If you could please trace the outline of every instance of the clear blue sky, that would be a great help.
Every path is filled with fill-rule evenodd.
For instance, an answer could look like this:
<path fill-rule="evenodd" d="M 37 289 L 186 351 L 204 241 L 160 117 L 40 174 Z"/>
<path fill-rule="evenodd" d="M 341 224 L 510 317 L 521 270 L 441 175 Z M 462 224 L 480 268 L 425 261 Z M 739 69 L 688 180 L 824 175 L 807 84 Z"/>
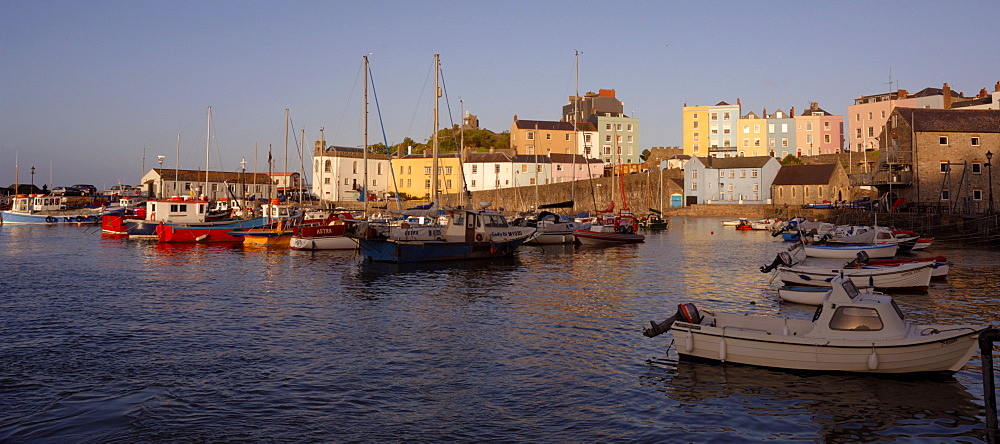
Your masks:
<path fill-rule="evenodd" d="M 164 166 L 175 166 L 177 133 L 181 133 L 180 168 L 205 167 L 206 108 L 213 106 L 212 169 L 237 170 L 244 156 L 251 170 L 257 142 L 258 169 L 263 171 L 269 143 L 280 170 L 284 162 L 284 109 L 289 108 L 295 137 L 305 128 L 308 151 L 324 126 L 328 144 L 359 146 L 362 142 L 360 65 L 368 52 L 388 142 L 393 145 L 407 136 L 424 141 L 431 133 L 433 53 L 440 53 L 449 105 L 442 101 L 442 127 L 449 124 L 447 104 L 456 123 L 460 106 L 479 116 L 481 126 L 498 132 L 509 129 L 514 114 L 523 119 L 556 120 L 574 89 L 574 50 L 580 50 L 579 92 L 615 89 L 628 114 L 641 119 L 641 147 L 681 145 L 681 106 L 742 101 L 744 112 L 807 107 L 812 100 L 833 114 L 843 114 L 856 96 L 887 91 L 890 71 L 899 88 L 914 91 L 947 83 L 970 96 L 1000 80 L 1000 32 L 995 1 L 676 2 L 414 1 L 100 1 L 0 0 L 0 185 L 14 184 L 16 156 L 22 184 L 30 181 L 28 169 L 36 166 L 35 185 L 61 186 L 87 182 L 104 188 L 120 182 L 134 185 L 145 170 L 155 166 L 157 154 L 167 155 Z M 369 143 L 383 140 L 372 96 Z M 299 156 L 289 149 L 289 170 L 298 170 Z"/>

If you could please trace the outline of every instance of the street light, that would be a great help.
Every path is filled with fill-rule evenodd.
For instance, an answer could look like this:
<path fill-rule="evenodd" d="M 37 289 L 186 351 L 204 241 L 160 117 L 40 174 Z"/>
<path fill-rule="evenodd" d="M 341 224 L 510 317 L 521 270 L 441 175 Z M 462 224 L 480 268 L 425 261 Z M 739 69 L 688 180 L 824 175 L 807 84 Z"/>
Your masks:
<path fill-rule="evenodd" d="M 160 179 L 160 183 L 157 193 L 158 197 L 163 197 L 163 183 L 162 164 L 166 156 L 164 155 L 158 155 L 157 157 L 160 169 L 159 167 L 158 175 Z"/>
<path fill-rule="evenodd" d="M 33 194 L 35 190 L 33 178 L 35 173 L 35 167 L 32 166 L 30 169 L 31 177 L 31 191 Z"/>
<path fill-rule="evenodd" d="M 989 170 L 988 176 L 989 178 L 989 204 L 988 209 L 990 214 L 992 214 L 994 209 L 993 205 L 993 198 L 992 175 L 992 169 L 991 160 L 993 156 L 993 152 L 987 151 L 986 156 L 987 162 L 985 165 Z"/>

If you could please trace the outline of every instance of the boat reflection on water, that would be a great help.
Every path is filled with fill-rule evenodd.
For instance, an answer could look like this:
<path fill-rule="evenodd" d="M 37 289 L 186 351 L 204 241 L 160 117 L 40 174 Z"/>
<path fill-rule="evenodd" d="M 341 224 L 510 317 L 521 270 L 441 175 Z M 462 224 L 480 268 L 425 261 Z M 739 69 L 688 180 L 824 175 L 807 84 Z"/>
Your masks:
<path fill-rule="evenodd" d="M 982 439 L 986 433 L 981 419 L 982 407 L 966 387 L 951 376 L 891 377 L 855 374 L 828 374 L 785 371 L 729 364 L 722 365 L 684 360 L 671 360 L 649 360 L 649 370 L 644 377 L 646 385 L 663 392 L 675 404 L 663 407 L 667 415 L 671 409 L 683 411 L 687 422 L 680 426 L 685 433 L 717 432 L 729 434 L 742 440 L 769 440 L 806 436 L 809 429 L 815 429 L 815 438 L 821 442 L 851 442 L 927 440 L 937 442 L 947 437 L 965 436 Z M 689 422 L 693 418 L 705 418 L 704 422 Z M 692 414 L 703 408 L 702 414 Z"/>

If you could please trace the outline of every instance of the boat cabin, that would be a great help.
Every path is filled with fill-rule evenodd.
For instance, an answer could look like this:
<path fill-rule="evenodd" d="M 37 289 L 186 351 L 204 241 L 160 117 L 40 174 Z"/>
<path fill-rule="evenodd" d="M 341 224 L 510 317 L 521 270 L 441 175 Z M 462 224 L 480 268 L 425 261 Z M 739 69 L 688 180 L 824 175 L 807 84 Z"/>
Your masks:
<path fill-rule="evenodd" d="M 67 210 L 67 199 L 63 197 L 44 195 L 39 195 L 33 194 L 31 195 L 17 195 L 14 197 L 11 210 L 14 211 L 28 214 L 45 211 Z"/>
<path fill-rule="evenodd" d="M 835 277 L 832 282 L 832 288 L 814 314 L 813 329 L 801 336 L 834 339 L 895 339 L 907 337 L 911 327 L 892 298 L 883 294 L 860 292 L 849 277 Z"/>
<path fill-rule="evenodd" d="M 163 200 L 153 200 L 147 202 L 146 221 L 150 221 L 172 223 L 205 223 L 209 204 L 207 200 L 190 196 L 176 196 Z"/>
<path fill-rule="evenodd" d="M 513 238 L 522 237 L 533 232 L 534 228 L 522 227 L 512 227 L 501 213 L 491 210 L 476 210 L 456 209 L 451 212 L 450 219 L 445 230 L 444 239 L 449 242 L 503 242 Z"/>

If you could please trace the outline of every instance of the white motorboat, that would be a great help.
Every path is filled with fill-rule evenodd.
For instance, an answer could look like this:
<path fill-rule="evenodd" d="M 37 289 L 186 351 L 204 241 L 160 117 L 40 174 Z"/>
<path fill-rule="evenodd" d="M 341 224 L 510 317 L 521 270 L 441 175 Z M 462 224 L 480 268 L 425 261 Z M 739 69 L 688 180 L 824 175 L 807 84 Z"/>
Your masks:
<path fill-rule="evenodd" d="M 777 290 L 779 297 L 782 301 L 806 305 L 820 305 L 824 297 L 832 289 L 827 287 L 803 286 L 792 286 L 784 285 Z M 863 288 L 859 288 L 860 291 L 871 292 L 872 288 L 867 287 Z"/>
<path fill-rule="evenodd" d="M 831 291 L 826 293 L 812 320 L 741 314 L 717 314 L 706 311 L 704 316 L 691 304 L 680 304 L 677 314 L 658 324 L 652 321 L 643 334 L 652 337 L 671 330 L 677 346 L 677 352 L 682 359 L 700 359 L 793 370 L 895 374 L 926 373 L 952 373 L 962 369 L 976 351 L 978 344 L 977 335 L 987 326 L 973 325 L 917 325 L 906 320 L 892 298 L 885 295 L 860 292 L 849 277 L 839 276 L 833 279 Z"/>
<path fill-rule="evenodd" d="M 931 280 L 934 262 L 907 263 L 894 266 L 862 266 L 858 267 L 818 266 L 805 266 L 795 263 L 787 252 L 781 252 L 771 264 L 761 267 L 761 271 L 767 273 L 777 269 L 777 277 L 786 285 L 799 285 L 823 287 L 830 287 L 832 281 L 836 276 L 843 275 L 849 277 L 858 287 L 872 287 L 879 291 L 926 292 Z"/>
<path fill-rule="evenodd" d="M 870 258 L 891 258 L 895 256 L 899 247 L 896 243 L 887 243 L 885 244 L 839 244 L 835 245 L 829 244 L 807 244 L 801 245 L 807 257 L 821 258 L 852 259 L 856 257 L 858 252 L 864 251 Z"/>

